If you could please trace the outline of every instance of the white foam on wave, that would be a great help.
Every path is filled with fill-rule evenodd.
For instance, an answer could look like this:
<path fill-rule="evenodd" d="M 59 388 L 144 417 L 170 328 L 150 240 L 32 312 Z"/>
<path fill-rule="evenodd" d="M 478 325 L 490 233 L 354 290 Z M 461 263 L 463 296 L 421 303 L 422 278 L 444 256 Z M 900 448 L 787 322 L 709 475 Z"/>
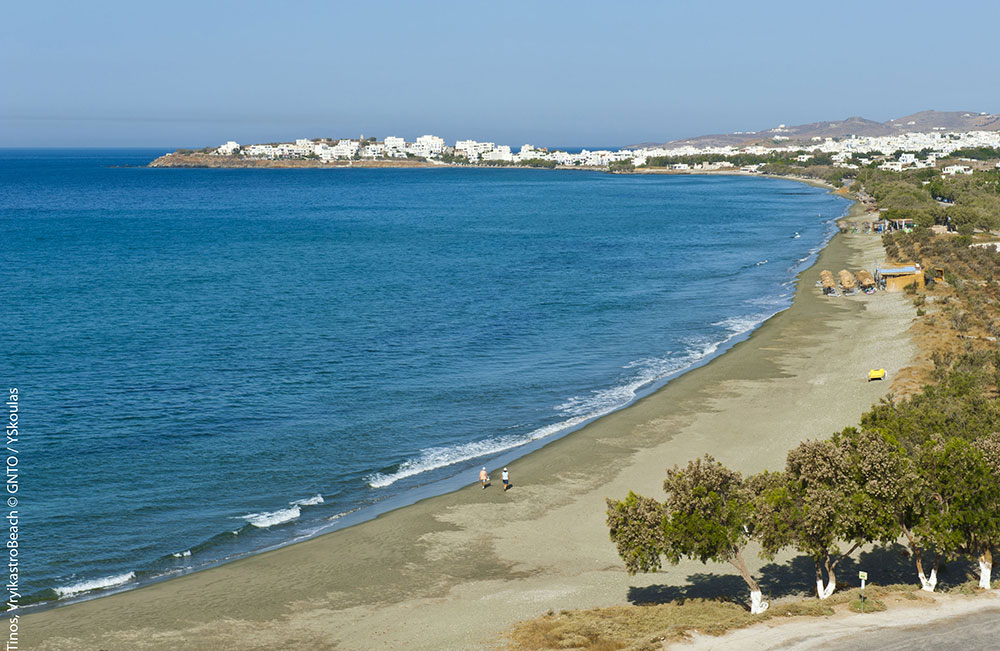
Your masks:
<path fill-rule="evenodd" d="M 309 506 L 316 505 L 324 503 L 324 498 L 319 494 L 312 497 L 298 500 L 291 502 L 291 505 L 296 506 Z"/>
<path fill-rule="evenodd" d="M 365 478 L 371 488 L 383 488 L 391 485 L 398 481 L 421 473 L 492 454 L 524 444 L 527 440 L 514 436 L 482 441 L 476 441 L 453 446 L 434 447 L 423 449 L 416 458 L 405 461 L 391 474 L 373 473 Z"/>
<path fill-rule="evenodd" d="M 240 517 L 251 525 L 260 528 L 265 528 L 291 521 L 298 518 L 301 513 L 298 504 L 288 508 L 270 512 L 264 512 L 248 514 Z"/>
<path fill-rule="evenodd" d="M 191 550 L 186 550 L 186 551 L 178 553 L 172 553 L 171 556 L 177 558 L 189 557 L 192 553 Z"/>
<path fill-rule="evenodd" d="M 731 317 L 712 323 L 712 325 L 725 328 L 730 334 L 726 341 L 732 338 L 746 333 L 754 329 L 773 315 L 765 313 L 755 314 Z"/>
<path fill-rule="evenodd" d="M 361 507 L 356 507 L 353 509 L 335 514 L 326 518 L 327 521 L 334 521 L 339 519 L 343 517 L 359 511 Z"/>
<path fill-rule="evenodd" d="M 377 472 L 364 477 L 371 488 L 384 488 L 406 478 L 437 469 L 506 451 L 552 435 L 615 411 L 631 403 L 643 388 L 688 369 L 715 353 L 730 341 L 755 329 L 772 316 L 788 306 L 791 301 L 791 293 L 783 293 L 776 297 L 758 297 L 748 302 L 760 310 L 750 314 L 731 317 L 710 324 L 727 330 L 721 340 L 688 340 L 686 352 L 679 355 L 671 353 L 663 357 L 640 359 L 625 365 L 624 369 L 638 369 L 633 377 L 624 383 L 610 388 L 595 390 L 589 394 L 570 398 L 555 408 L 566 419 L 537 429 L 525 435 L 503 436 L 451 446 L 425 448 L 416 457 L 402 462 L 394 472 L 386 473 Z M 820 250 L 827 242 L 823 242 L 798 263 L 800 264 Z M 764 258 L 751 266 L 762 266 L 770 261 Z M 795 284 L 794 278 L 782 284 Z"/>
<path fill-rule="evenodd" d="M 55 588 L 58 597 L 62 598 L 96 590 L 105 589 L 122 585 L 135 579 L 135 572 L 128 572 L 128 573 L 106 577 L 98 579 L 76 583 L 68 586 Z"/>
<path fill-rule="evenodd" d="M 606 389 L 596 390 L 589 395 L 572 397 L 555 408 L 566 419 L 538 428 L 525 435 L 510 435 L 456 445 L 427 448 L 421 451 L 415 458 L 404 461 L 393 473 L 374 473 L 364 478 L 371 488 L 385 488 L 403 479 L 423 473 L 478 458 L 498 454 L 580 425 L 592 419 L 603 416 L 629 404 L 642 388 L 688 368 L 704 358 L 714 353 L 723 342 L 695 342 L 684 355 L 638 360 L 626 365 L 626 369 L 640 369 L 626 383 Z"/>

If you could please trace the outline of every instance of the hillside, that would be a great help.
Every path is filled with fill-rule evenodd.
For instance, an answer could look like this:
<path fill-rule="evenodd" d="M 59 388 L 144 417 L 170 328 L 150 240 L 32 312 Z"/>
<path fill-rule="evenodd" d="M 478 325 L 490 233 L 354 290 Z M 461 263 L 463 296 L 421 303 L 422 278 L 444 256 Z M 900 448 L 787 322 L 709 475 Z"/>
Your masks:
<path fill-rule="evenodd" d="M 664 146 L 675 147 L 687 145 L 698 147 L 750 144 L 773 141 L 774 136 L 782 136 L 794 141 L 809 141 L 813 138 L 842 137 L 853 135 L 874 137 L 891 135 L 899 133 L 940 131 L 949 132 L 962 132 L 978 130 L 989 131 L 1000 131 L 1000 114 L 986 114 L 975 112 L 944 112 L 929 110 L 883 122 L 878 122 L 859 117 L 850 117 L 843 120 L 819 122 L 793 126 L 780 126 L 760 131 L 725 134 L 714 134 L 659 143 L 648 142 L 628 146 L 630 148 Z"/>

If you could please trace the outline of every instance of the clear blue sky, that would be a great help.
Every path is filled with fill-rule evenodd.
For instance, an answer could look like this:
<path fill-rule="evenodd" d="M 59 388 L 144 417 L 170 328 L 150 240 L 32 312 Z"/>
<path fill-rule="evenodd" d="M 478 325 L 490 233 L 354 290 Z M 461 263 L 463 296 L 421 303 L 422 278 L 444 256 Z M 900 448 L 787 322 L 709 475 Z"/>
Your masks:
<path fill-rule="evenodd" d="M 315 137 L 442 135 L 448 142 L 467 137 L 515 145 L 618 145 L 855 116 L 884 120 L 927 109 L 1000 112 L 1000 2 L 986 2 L 708 2 L 405 1 L 389 2 L 130 1 L 54 2 L 6 2 L 0 21 L 0 146 L 203 146 L 231 139 L 244 143 Z"/>

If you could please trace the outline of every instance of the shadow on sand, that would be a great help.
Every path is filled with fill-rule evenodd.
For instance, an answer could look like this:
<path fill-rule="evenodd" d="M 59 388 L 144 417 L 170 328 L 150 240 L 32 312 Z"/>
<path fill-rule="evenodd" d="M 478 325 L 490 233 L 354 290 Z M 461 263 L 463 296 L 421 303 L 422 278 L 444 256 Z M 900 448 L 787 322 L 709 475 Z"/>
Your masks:
<path fill-rule="evenodd" d="M 628 601 L 634 604 L 657 604 L 684 601 L 688 599 L 707 599 L 731 602 L 749 607 L 749 590 L 740 576 L 732 574 L 695 573 L 687 577 L 687 586 L 657 585 L 629 588 Z M 859 586 L 858 571 L 867 571 L 869 585 L 919 584 L 913 559 L 907 548 L 899 544 L 891 544 L 860 553 L 856 558 L 851 557 L 842 559 L 835 570 L 839 589 Z M 800 555 L 783 564 L 769 563 L 754 574 L 766 599 L 795 596 L 815 596 L 815 564 L 810 556 Z M 975 575 L 974 564 L 965 558 L 940 564 L 938 590 L 945 590 L 963 583 Z M 929 571 L 931 560 L 925 558 L 925 570 Z"/>

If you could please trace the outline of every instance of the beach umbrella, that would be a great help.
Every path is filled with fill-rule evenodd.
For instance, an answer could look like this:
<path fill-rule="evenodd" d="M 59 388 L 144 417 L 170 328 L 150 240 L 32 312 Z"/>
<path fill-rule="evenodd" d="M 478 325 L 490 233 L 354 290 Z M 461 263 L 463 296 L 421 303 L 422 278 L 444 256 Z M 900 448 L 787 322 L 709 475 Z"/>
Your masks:
<path fill-rule="evenodd" d="M 824 293 L 830 293 L 836 290 L 836 283 L 833 274 L 828 270 L 822 270 L 820 274 L 821 283 Z"/>

